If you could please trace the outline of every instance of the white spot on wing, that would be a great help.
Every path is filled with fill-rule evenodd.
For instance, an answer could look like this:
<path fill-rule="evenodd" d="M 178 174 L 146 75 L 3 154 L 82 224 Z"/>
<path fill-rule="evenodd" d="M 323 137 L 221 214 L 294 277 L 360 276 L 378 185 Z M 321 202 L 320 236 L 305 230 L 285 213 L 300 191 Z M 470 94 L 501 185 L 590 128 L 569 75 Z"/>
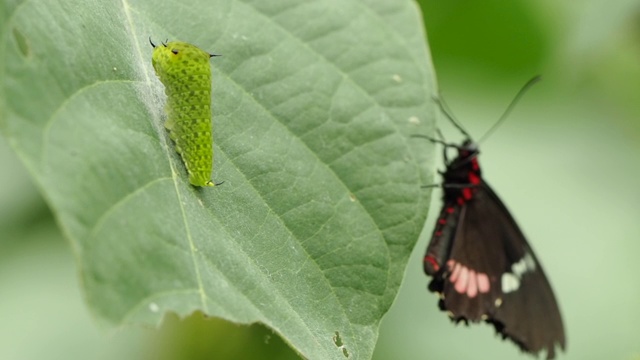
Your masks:
<path fill-rule="evenodd" d="M 502 292 L 506 294 L 507 293 L 512 292 L 518 289 L 520 285 L 520 278 L 517 276 L 511 273 L 508 272 L 503 274 L 501 278 L 501 282 Z"/>
<path fill-rule="evenodd" d="M 533 271 L 535 271 L 536 267 L 535 261 L 530 253 L 526 253 L 525 257 L 523 259 L 525 262 L 527 269 L 532 272 Z"/>
<path fill-rule="evenodd" d="M 527 253 L 517 262 L 511 265 L 511 272 L 507 272 L 502 275 L 501 280 L 501 285 L 503 293 L 507 293 L 515 291 L 519 288 L 522 276 L 526 273 L 535 271 L 536 267 L 535 261 L 530 253 Z"/>
<path fill-rule="evenodd" d="M 511 268 L 514 275 L 518 277 L 519 277 L 526 272 L 526 264 L 524 261 L 524 259 L 521 259 L 521 260 L 513 264 Z"/>
<path fill-rule="evenodd" d="M 511 268 L 512 272 L 519 278 L 525 273 L 534 271 L 536 267 L 535 262 L 533 258 L 530 253 L 526 253 L 524 257 L 517 262 L 513 264 Z"/>
<path fill-rule="evenodd" d="M 149 304 L 149 310 L 152 312 L 156 313 L 160 310 L 159 306 L 155 303 L 153 303 L 153 302 Z"/>

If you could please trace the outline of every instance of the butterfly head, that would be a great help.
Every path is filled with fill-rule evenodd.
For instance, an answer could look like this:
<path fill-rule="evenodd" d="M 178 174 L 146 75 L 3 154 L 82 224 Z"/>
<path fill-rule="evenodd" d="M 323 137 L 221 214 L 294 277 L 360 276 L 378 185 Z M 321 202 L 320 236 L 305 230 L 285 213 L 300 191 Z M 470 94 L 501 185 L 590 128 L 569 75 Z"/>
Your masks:
<path fill-rule="evenodd" d="M 463 142 L 458 148 L 458 152 L 460 157 L 465 157 L 475 156 L 479 153 L 479 149 L 478 144 L 470 139 L 466 138 Z"/>
<path fill-rule="evenodd" d="M 470 165 L 471 162 L 477 162 L 477 157 L 479 153 L 479 148 L 477 143 L 468 138 L 463 141 L 464 142 L 456 147 L 458 153 L 457 155 L 450 164 L 453 168 L 466 167 L 465 165 Z"/>

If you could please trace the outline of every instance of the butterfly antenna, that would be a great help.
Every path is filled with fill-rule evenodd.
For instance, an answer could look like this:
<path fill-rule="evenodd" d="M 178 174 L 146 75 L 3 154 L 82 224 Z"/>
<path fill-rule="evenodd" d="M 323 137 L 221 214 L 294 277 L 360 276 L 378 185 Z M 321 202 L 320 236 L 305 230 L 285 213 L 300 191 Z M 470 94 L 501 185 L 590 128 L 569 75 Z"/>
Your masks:
<path fill-rule="evenodd" d="M 149 36 L 149 41 L 153 48 L 154 48 L 157 46 L 152 42 L 151 37 L 152 36 Z"/>
<path fill-rule="evenodd" d="M 417 134 L 413 134 L 415 135 L 410 135 L 411 137 L 416 138 L 421 138 L 426 139 L 432 142 L 432 143 L 439 144 L 445 147 L 450 148 L 458 148 L 458 145 L 450 143 L 448 143 L 444 140 L 438 139 L 425 135 Z M 440 131 L 438 129 L 438 133 L 441 135 Z"/>
<path fill-rule="evenodd" d="M 480 139 L 477 143 L 480 143 L 488 137 L 508 116 L 515 106 L 526 92 L 534 85 L 541 80 L 541 75 L 536 75 L 527 82 L 519 91 L 514 98 L 510 103 L 505 111 L 502 115 L 484 135 Z"/>
<path fill-rule="evenodd" d="M 433 97 L 434 101 L 438 104 L 442 112 L 449 120 L 466 138 L 470 139 L 471 137 L 468 132 L 464 128 L 459 121 L 457 121 L 453 113 L 444 100 L 441 95 L 437 97 Z"/>

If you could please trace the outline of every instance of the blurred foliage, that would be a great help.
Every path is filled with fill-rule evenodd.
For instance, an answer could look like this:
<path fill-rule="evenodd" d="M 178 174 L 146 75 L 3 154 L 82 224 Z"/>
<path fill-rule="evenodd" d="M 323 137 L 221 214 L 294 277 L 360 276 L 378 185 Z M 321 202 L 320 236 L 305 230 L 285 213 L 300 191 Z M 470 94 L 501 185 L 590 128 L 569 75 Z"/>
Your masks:
<path fill-rule="evenodd" d="M 507 121 L 483 146 L 482 162 L 487 177 L 515 215 L 541 259 L 558 296 L 568 329 L 568 352 L 559 359 L 638 359 L 640 355 L 640 288 L 636 276 L 640 271 L 637 255 L 640 251 L 640 191 L 636 183 L 640 173 L 640 7 L 637 1 L 586 0 L 573 2 L 542 1 L 500 2 L 423 0 L 424 18 L 440 86 L 455 113 L 477 138 L 491 125 L 526 78 L 541 72 L 545 81 L 533 88 Z M 73 257 L 23 168 L 0 139 L 0 273 L 0 359 L 148 359 L 157 354 L 163 359 L 219 359 L 243 344 L 278 359 L 296 358 L 294 353 L 266 329 L 257 326 L 243 327 L 194 315 L 181 322 L 171 315 L 160 329 L 126 329 L 106 338 L 97 330 L 81 300 Z M 437 299 L 425 289 L 428 279 L 422 274 L 421 261 L 434 219 L 432 213 L 408 266 L 406 279 L 395 303 L 384 321 L 374 359 L 529 359 L 510 344 L 501 342 L 487 325 L 453 326 L 444 314 L 437 310 Z M 221 332 L 234 335 L 225 338 L 230 344 L 222 344 L 211 338 Z M 455 130 L 442 123 L 448 137 L 456 138 Z"/>
<path fill-rule="evenodd" d="M 437 70 L 451 69 L 462 70 L 464 76 L 492 76 L 499 77 L 528 75 L 536 72 L 545 61 L 551 46 L 549 29 L 545 27 L 536 6 L 529 2 L 493 0 L 480 1 L 432 1 L 424 0 L 419 2 L 423 12 L 424 21 L 427 27 L 429 44 L 433 52 L 433 59 Z"/>
<path fill-rule="evenodd" d="M 181 320 L 173 314 L 166 316 L 158 334 L 158 338 L 153 349 L 147 358 L 157 360 L 190 359 L 194 360 L 203 359 L 242 359 L 248 356 L 255 360 L 264 359 L 299 359 L 300 357 L 289 348 L 277 334 L 261 325 L 242 326 L 215 318 L 207 318 L 201 312 L 197 312 Z"/>

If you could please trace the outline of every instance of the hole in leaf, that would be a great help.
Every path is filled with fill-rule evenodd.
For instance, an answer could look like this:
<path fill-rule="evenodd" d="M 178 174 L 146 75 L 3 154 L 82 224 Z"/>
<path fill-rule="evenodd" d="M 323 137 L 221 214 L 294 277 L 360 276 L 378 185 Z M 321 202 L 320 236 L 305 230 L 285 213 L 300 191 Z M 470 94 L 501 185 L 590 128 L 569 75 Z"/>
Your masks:
<path fill-rule="evenodd" d="M 344 346 L 343 345 L 342 340 L 338 331 L 335 331 L 335 334 L 333 338 L 334 344 L 338 347 Z"/>
<path fill-rule="evenodd" d="M 334 344 L 340 349 L 342 350 L 344 356 L 347 358 L 350 356 L 348 351 L 342 340 L 338 331 L 335 331 L 335 333 L 333 337 Z"/>

